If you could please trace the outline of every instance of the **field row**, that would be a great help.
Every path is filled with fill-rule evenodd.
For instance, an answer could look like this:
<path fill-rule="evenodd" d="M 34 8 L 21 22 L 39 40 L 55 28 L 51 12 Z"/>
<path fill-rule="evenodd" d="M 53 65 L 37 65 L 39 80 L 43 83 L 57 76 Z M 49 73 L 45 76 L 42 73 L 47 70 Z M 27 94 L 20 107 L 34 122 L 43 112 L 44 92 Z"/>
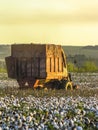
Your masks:
<path fill-rule="evenodd" d="M 80 86 L 80 88 L 89 88 L 87 87 L 94 88 L 98 88 L 98 73 L 72 73 L 71 76 L 72 74 L 72 79 L 74 84 L 76 84 Z M 15 88 L 19 87 L 17 82 L 15 81 L 17 80 L 14 80 L 7 78 L 7 74 L 0 74 L 0 88 L 10 88 L 8 87 L 13 88 L 14 87 Z"/>

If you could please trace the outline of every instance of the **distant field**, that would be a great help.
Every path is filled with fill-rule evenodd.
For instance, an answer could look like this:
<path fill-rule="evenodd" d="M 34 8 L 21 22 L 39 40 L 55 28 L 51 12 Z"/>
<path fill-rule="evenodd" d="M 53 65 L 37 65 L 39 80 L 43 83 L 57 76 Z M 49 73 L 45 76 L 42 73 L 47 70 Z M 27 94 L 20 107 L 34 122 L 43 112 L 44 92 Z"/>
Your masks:
<path fill-rule="evenodd" d="M 72 56 L 79 55 L 83 55 L 87 58 L 89 58 L 98 59 L 98 48 L 94 49 L 96 48 L 92 49 L 94 48 L 89 48 L 89 49 L 85 47 L 81 46 L 63 46 L 63 48 L 65 52 L 68 57 L 71 55 Z M 11 53 L 11 46 L 9 45 L 0 45 L 0 59 L 3 59 L 3 61 L 5 57 L 10 55 Z"/>
<path fill-rule="evenodd" d="M 63 48 L 67 56 L 72 55 L 72 56 L 77 55 L 84 55 L 88 58 L 91 58 L 98 59 L 98 49 L 94 50 L 96 49 L 87 49 L 82 46 L 63 46 Z"/>
<path fill-rule="evenodd" d="M 0 59 L 3 60 L 4 60 L 5 57 L 10 55 L 11 51 L 11 49 L 10 45 L 0 45 Z"/>

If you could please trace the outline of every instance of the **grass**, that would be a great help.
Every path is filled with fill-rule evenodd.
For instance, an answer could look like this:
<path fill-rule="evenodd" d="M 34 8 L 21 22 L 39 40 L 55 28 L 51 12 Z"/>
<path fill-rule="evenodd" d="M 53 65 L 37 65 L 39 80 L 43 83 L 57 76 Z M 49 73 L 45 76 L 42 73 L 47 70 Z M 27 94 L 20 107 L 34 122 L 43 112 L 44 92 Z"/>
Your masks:
<path fill-rule="evenodd" d="M 8 71 L 4 68 L 0 68 L 0 73 L 6 73 Z"/>
<path fill-rule="evenodd" d="M 18 98 L 24 97 L 28 97 L 26 96 L 31 95 L 35 97 L 65 97 L 69 96 L 76 97 L 80 96 L 83 97 L 94 97 L 94 96 L 98 97 L 98 89 L 85 89 L 83 88 L 84 89 L 75 90 L 71 90 L 73 91 L 69 90 L 67 91 L 63 89 L 59 90 L 54 89 L 54 90 L 49 89 L 47 90 L 41 89 L 43 90 L 38 90 L 34 89 L 36 90 L 30 89 L 22 89 L 22 90 L 18 88 L 8 88 L 2 89 L 1 87 L 0 91 L 0 95 L 1 97 L 14 95 L 16 97 L 20 97 Z"/>

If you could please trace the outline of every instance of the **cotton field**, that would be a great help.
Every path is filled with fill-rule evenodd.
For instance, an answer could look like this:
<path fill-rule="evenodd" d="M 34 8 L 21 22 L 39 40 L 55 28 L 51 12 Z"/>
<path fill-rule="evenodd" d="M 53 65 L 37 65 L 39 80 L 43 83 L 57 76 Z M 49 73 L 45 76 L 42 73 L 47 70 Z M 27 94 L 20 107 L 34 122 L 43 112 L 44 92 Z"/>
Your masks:
<path fill-rule="evenodd" d="M 4 75 L 0 75 L 0 130 L 98 130 L 98 73 L 72 73 L 72 79 L 76 85 L 77 84 L 80 87 L 79 90 L 68 91 L 62 90 L 36 90 L 30 89 L 20 90 L 16 81 L 7 78 L 6 74 Z"/>

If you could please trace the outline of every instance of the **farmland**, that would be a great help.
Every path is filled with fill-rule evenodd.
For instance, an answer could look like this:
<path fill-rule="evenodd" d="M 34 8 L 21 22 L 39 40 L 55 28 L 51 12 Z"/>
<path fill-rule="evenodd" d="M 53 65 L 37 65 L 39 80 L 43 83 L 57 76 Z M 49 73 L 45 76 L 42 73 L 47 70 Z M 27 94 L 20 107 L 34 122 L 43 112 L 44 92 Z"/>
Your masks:
<path fill-rule="evenodd" d="M 82 55 L 86 56 L 88 58 L 93 58 L 98 59 L 97 55 L 98 53 L 98 48 L 96 45 L 95 48 L 93 46 L 89 48 L 88 48 L 84 46 L 62 46 L 67 56 Z M 0 45 L 0 59 L 4 59 L 5 57 L 10 55 L 11 50 L 11 46 L 9 45 Z"/>
<path fill-rule="evenodd" d="M 48 89 L 35 90 L 31 88 L 22 90 L 20 89 L 18 84 L 15 80 L 8 78 L 6 72 L 5 74 L 3 70 L 1 74 L 0 72 L 0 130 L 54 130 L 98 130 L 98 74 L 97 72 L 91 73 L 87 72 L 81 73 L 76 73 L 78 72 L 71 73 L 73 82 L 79 86 L 79 89 L 75 90 L 71 90 L 65 91 L 65 89 L 56 90 L 56 89 Z M 92 50 L 92 47 L 88 48 L 78 47 L 73 47 L 65 46 L 67 47 L 63 47 L 65 51 L 69 58 L 71 57 L 71 58 L 75 56 L 76 55 L 82 55 L 86 57 L 86 59 L 97 59 L 98 57 L 97 58 L 98 49 L 93 48 Z M 4 62 L 4 57 L 10 55 L 10 46 L 2 46 L 0 52 L 0 56 L 1 62 Z"/>
<path fill-rule="evenodd" d="M 98 88 L 98 73 L 71 73 L 72 77 L 72 79 L 74 82 L 76 84 L 80 86 L 80 88 Z M 12 79 L 8 78 L 6 73 L 0 73 L 0 88 L 10 87 L 11 88 L 15 87 L 18 88 L 19 87 L 17 81 Z"/>
<path fill-rule="evenodd" d="M 18 85 L 16 81 L 8 78 L 7 77 L 6 73 L 4 74 L 0 74 L 0 122 L 1 122 L 0 126 L 4 129 L 8 129 L 10 128 L 12 130 L 13 128 L 16 130 L 20 129 L 24 129 L 26 128 L 30 130 L 60 130 L 58 129 L 65 130 L 97 130 L 98 128 L 98 73 L 72 73 L 72 78 L 75 84 L 79 85 L 81 87 L 77 90 L 70 91 L 60 90 L 50 90 L 52 89 L 46 90 L 40 90 L 26 89 L 20 90 Z M 7 118 L 8 116 L 9 114 L 9 118 Z"/>
<path fill-rule="evenodd" d="M 65 52 L 67 55 L 67 56 L 72 55 L 72 56 L 77 55 L 83 55 L 87 57 L 88 58 L 93 58 L 98 59 L 97 52 L 98 54 L 98 48 L 94 49 L 92 48 L 94 47 L 89 48 L 81 46 L 63 46 L 63 48 Z"/>

